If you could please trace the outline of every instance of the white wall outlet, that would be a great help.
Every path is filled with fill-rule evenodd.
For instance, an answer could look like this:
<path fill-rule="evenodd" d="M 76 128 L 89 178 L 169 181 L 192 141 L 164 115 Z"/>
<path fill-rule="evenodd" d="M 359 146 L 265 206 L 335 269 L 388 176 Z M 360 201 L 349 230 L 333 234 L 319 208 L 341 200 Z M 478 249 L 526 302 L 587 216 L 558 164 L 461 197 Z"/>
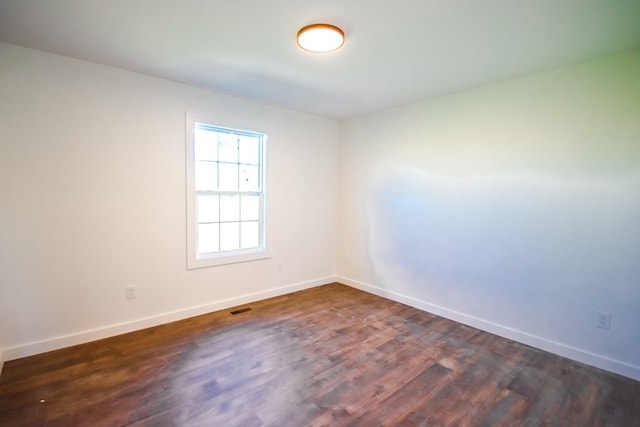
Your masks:
<path fill-rule="evenodd" d="M 610 329 L 611 325 L 611 313 L 604 311 L 600 310 L 596 311 L 596 321 L 595 326 L 599 328 L 608 329 Z"/>
<path fill-rule="evenodd" d="M 283 270 L 283 262 L 281 261 L 280 260 L 277 264 L 277 272 L 282 272 Z"/>
<path fill-rule="evenodd" d="M 126 299 L 135 299 L 137 296 L 137 288 L 135 284 L 130 284 L 125 287 L 125 293 Z"/>

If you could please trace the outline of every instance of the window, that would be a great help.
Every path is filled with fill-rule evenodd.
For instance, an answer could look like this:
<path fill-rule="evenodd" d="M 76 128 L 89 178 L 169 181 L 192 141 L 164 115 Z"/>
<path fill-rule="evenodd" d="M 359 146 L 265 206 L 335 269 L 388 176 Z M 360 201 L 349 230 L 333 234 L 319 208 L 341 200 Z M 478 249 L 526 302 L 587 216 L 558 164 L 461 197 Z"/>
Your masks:
<path fill-rule="evenodd" d="M 188 236 L 188 269 L 267 258 L 266 232 L 265 155 L 267 134 L 221 127 L 195 121 L 188 115 L 187 124 L 187 192 Z"/>

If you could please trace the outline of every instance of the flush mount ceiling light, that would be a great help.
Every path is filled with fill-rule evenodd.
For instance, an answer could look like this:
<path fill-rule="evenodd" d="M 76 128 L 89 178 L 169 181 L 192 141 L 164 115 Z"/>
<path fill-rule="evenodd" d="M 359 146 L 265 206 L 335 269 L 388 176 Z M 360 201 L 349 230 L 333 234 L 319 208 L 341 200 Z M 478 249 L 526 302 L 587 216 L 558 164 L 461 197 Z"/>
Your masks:
<path fill-rule="evenodd" d="M 303 27 L 297 34 L 297 42 L 300 47 L 305 50 L 316 53 L 324 53 L 333 51 L 341 47 L 344 43 L 345 38 L 344 33 L 340 28 L 329 24 L 314 24 Z"/>

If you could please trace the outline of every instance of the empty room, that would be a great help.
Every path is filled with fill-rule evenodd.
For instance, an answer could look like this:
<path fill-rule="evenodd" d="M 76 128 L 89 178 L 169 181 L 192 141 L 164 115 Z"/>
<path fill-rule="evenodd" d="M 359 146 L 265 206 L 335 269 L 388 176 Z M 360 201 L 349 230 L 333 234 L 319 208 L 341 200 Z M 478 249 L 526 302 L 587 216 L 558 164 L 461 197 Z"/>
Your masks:
<path fill-rule="evenodd" d="M 294 0 L 0 0 L 0 426 L 640 426 L 640 3 L 636 0 L 453 0 Z"/>

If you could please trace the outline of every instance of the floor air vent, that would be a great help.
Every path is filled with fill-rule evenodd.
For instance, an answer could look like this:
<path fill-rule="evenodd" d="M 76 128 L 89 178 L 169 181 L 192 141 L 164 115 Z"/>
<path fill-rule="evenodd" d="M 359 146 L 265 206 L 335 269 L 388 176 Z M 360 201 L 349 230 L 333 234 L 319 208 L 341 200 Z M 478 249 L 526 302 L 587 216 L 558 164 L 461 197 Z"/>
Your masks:
<path fill-rule="evenodd" d="M 244 308 L 238 309 L 230 312 L 231 315 L 235 315 L 247 312 L 252 311 L 252 308 L 250 307 L 246 307 Z"/>

